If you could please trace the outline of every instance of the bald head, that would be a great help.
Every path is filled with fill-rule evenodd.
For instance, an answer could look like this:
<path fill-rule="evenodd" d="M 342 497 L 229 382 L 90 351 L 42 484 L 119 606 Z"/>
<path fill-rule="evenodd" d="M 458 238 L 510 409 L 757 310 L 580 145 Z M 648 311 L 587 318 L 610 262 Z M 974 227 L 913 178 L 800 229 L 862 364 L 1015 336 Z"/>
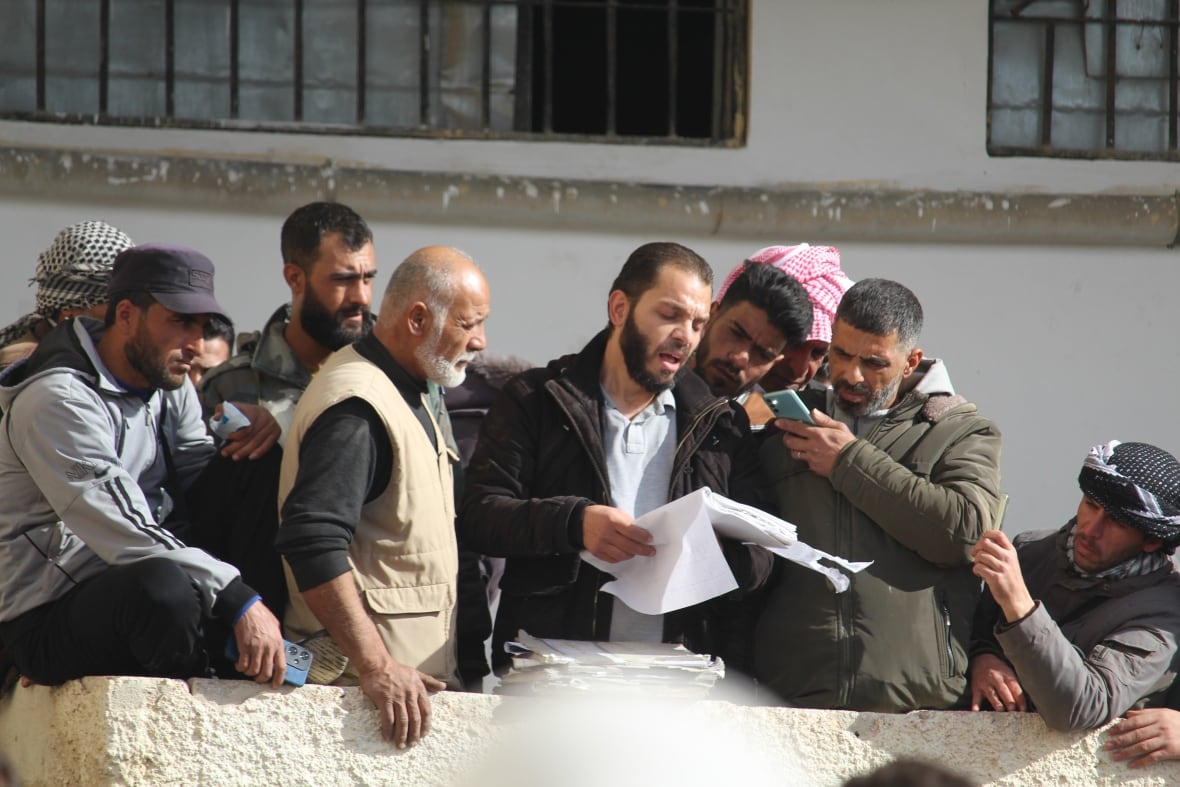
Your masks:
<path fill-rule="evenodd" d="M 446 387 L 455 387 L 463 382 L 467 365 L 486 345 L 484 325 L 490 310 L 490 294 L 486 280 L 472 258 L 458 249 L 442 246 L 429 246 L 416 251 L 404 260 L 394 272 L 385 291 L 375 332 L 400 364 L 418 379 L 428 379 Z"/>

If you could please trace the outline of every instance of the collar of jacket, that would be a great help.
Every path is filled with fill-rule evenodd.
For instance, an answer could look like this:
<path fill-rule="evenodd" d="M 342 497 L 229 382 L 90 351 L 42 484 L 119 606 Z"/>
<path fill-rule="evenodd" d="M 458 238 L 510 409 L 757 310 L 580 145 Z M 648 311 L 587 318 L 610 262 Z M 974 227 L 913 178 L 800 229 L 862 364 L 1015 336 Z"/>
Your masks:
<path fill-rule="evenodd" d="M 1100 587 L 1112 598 L 1122 597 L 1159 584 L 1163 577 L 1170 574 L 1177 574 L 1177 569 L 1173 560 L 1168 560 L 1162 567 L 1148 573 L 1114 580 L 1107 578 L 1081 576 L 1070 570 L 1068 555 L 1066 550 L 1069 532 L 1077 517 L 1073 517 L 1046 541 L 1052 551 L 1050 559 L 1058 566 L 1059 583 L 1068 589 L 1079 590 Z M 1021 544 L 1023 540 L 1017 537 L 1016 543 Z"/>
<path fill-rule="evenodd" d="M 301 363 L 284 337 L 284 330 L 291 318 L 291 304 L 284 304 L 277 309 L 268 320 L 260 334 L 250 356 L 250 364 L 252 368 L 290 384 L 304 388 L 310 383 L 311 375 L 307 368 Z"/>
<path fill-rule="evenodd" d="M 603 403 L 600 382 L 603 360 L 612 329 L 606 328 L 597 334 L 579 353 L 568 355 L 553 361 L 549 367 L 557 384 L 586 402 L 592 401 L 596 403 L 596 410 Z M 678 427 L 682 428 L 696 420 L 702 414 L 714 409 L 726 410 L 727 399 L 713 395 L 704 380 L 690 370 L 684 374 L 671 389 L 676 402 Z"/>

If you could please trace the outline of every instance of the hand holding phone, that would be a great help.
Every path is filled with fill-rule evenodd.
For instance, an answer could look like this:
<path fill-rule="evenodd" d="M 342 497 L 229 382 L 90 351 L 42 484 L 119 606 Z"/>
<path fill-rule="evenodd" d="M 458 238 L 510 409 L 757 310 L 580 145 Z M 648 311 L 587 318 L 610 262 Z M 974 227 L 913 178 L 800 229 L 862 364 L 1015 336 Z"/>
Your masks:
<path fill-rule="evenodd" d="M 763 397 L 767 405 L 777 418 L 785 418 L 805 423 L 811 425 L 815 425 L 809 409 L 794 390 L 780 390 L 780 391 L 765 393 Z"/>

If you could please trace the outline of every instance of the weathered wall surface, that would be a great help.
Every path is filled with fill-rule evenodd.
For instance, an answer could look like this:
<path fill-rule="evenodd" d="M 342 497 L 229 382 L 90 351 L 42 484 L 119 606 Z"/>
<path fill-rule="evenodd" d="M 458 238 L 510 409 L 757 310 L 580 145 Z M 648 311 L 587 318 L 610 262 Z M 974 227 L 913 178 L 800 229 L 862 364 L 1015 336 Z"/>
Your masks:
<path fill-rule="evenodd" d="M 271 691 L 249 683 L 89 677 L 57 688 L 18 689 L 0 704 L 0 743 L 26 785 L 395 785 L 481 787 L 597 786 L 769 784 L 830 786 L 903 755 L 937 761 L 990 785 L 1160 785 L 1180 783 L 1180 762 L 1134 772 L 1101 753 L 1102 733 L 1066 734 L 1050 732 L 1035 715 L 918 712 L 902 716 L 747 707 L 721 702 L 660 703 L 549 701 L 448 693 L 434 697 L 433 730 L 421 745 L 400 753 L 379 738 L 375 711 L 359 690 L 312 686 Z"/>

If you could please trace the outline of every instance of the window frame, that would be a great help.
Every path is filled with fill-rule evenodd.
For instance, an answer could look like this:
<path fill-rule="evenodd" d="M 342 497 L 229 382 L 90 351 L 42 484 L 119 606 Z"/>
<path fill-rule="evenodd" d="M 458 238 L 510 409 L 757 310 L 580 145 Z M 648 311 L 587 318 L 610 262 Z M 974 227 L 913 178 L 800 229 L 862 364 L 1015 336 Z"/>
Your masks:
<path fill-rule="evenodd" d="M 607 101 L 607 133 L 575 133 L 548 131 L 490 129 L 489 66 L 490 13 L 494 6 L 513 6 L 533 12 L 571 5 L 575 0 L 420 0 L 420 17 L 425 27 L 431 5 L 482 5 L 484 14 L 484 49 L 481 73 L 481 128 L 449 128 L 429 125 L 430 77 L 425 44 L 420 47 L 419 123 L 413 127 L 365 123 L 366 69 L 366 0 L 357 0 L 356 69 L 357 122 L 352 125 L 299 120 L 283 121 L 240 119 L 240 0 L 228 0 L 230 15 L 227 33 L 230 49 L 230 117 L 221 118 L 183 118 L 175 116 L 176 47 L 175 0 L 159 0 L 165 8 L 165 58 L 163 79 L 165 114 L 161 116 L 126 116 L 109 114 L 110 56 L 110 0 L 100 0 L 98 91 L 99 112 L 57 112 L 46 109 L 46 0 L 36 0 L 35 110 L 0 110 L 0 120 L 117 127 L 212 130 L 388 138 L 460 139 L 734 148 L 746 146 L 748 109 L 750 0 L 714 0 L 716 54 L 713 72 L 712 130 L 709 137 L 689 137 L 676 134 L 671 120 L 668 135 L 631 135 L 612 132 L 615 110 Z M 296 119 L 302 115 L 303 72 L 302 53 L 304 0 L 292 0 L 295 23 L 292 85 Z M 637 6 L 622 6 L 619 0 L 591 0 L 600 3 L 608 16 L 626 8 L 667 9 L 670 14 L 683 14 L 676 0 L 639 0 Z M 615 68 L 607 66 L 608 91 L 613 91 L 619 77 Z M 675 45 L 670 43 L 670 70 L 674 74 Z M 668 91 L 675 93 L 677 83 L 672 75 Z M 515 74 L 520 78 L 522 66 L 518 61 Z M 675 112 L 674 98 L 668 116 Z M 551 127 L 551 113 L 545 122 Z"/>

